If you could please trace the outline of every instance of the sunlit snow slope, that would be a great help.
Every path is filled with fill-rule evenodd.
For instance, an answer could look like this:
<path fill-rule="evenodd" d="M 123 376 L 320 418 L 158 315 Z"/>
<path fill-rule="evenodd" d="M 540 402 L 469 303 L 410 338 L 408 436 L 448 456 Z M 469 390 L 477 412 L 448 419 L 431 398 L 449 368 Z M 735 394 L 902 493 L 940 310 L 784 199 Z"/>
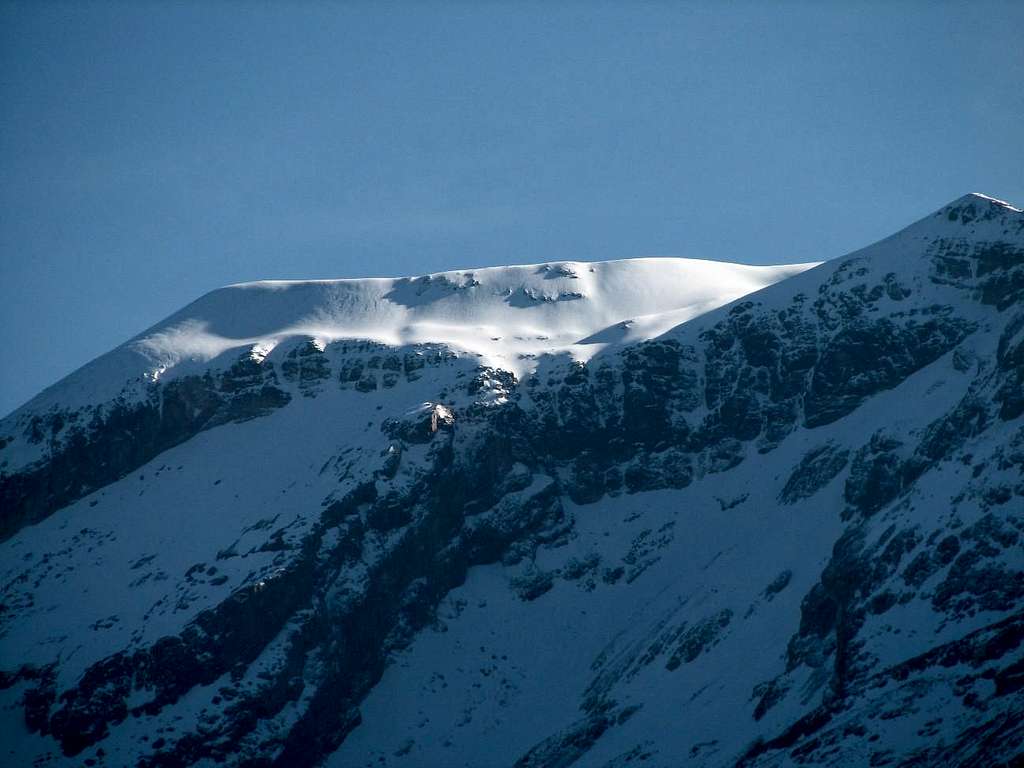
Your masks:
<path fill-rule="evenodd" d="M 126 344 L 76 372 L 29 404 L 34 411 L 52 402 L 65 405 L 101 402 L 123 392 L 137 391 L 145 382 L 218 367 L 217 357 L 232 362 L 242 350 L 264 359 L 284 340 L 309 337 L 321 346 L 340 339 L 365 339 L 392 345 L 436 343 L 479 355 L 485 362 L 520 374 L 533 368 L 532 358 L 541 353 L 569 350 L 579 359 L 587 359 L 608 344 L 648 339 L 700 314 L 816 265 L 754 266 L 683 258 L 645 258 L 595 263 L 571 262 L 464 270 L 416 277 L 347 279 L 311 281 L 263 281 L 230 286 L 209 293 Z"/>

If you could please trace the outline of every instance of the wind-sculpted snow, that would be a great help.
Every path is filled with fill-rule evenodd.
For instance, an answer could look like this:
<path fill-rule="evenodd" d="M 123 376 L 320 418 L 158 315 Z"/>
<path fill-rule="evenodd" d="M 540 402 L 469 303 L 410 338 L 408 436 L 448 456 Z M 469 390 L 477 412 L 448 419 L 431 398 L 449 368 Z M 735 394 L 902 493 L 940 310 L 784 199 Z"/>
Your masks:
<path fill-rule="evenodd" d="M 282 405 L 291 397 L 279 380 L 297 380 L 302 393 L 332 373 L 362 388 L 390 387 L 421 365 L 423 356 L 466 354 L 521 376 L 535 367 L 536 355 L 564 350 L 583 360 L 611 343 L 646 338 L 698 314 L 814 265 L 759 267 L 683 259 L 639 259 L 589 264 L 575 262 L 485 269 L 412 278 L 248 283 L 214 291 L 128 343 L 82 368 L 0 422 L 2 457 L 0 539 L 127 472 L 207 426 L 257 416 Z M 353 345 L 387 348 L 384 374 L 370 373 L 381 356 L 349 360 L 340 373 L 329 369 L 322 352 L 335 359 Z M 602 344 L 590 338 L 609 326 L 636 325 Z"/>
<path fill-rule="evenodd" d="M 628 334 L 622 340 L 646 339 L 703 312 L 815 266 L 811 264 L 755 266 L 676 258 L 651 258 L 595 263 L 573 262 L 478 269 L 408 278 L 376 278 L 315 281 L 266 281 L 233 285 L 212 292 L 55 385 L 13 415 L 41 414 L 53 406 L 96 405 L 116 397 L 144 397 L 148 383 L 229 368 L 241 356 L 276 361 L 275 347 L 306 338 L 319 347 L 343 339 L 367 340 L 394 346 L 436 343 L 481 356 L 488 365 L 499 365 L 520 375 L 531 369 L 531 356 L 574 348 L 585 339 L 620 323 L 638 323 L 644 332 Z M 602 345 L 573 350 L 579 356 L 593 355 Z"/>
<path fill-rule="evenodd" d="M 212 312 L 224 298 L 214 293 L 142 337 L 168 365 L 139 392 L 99 405 L 61 404 L 60 387 L 3 422 L 3 601 L 0 617 L 0 705 L 9 759 L 116 765 L 347 765 L 469 766 L 1000 765 L 1024 754 L 1021 623 L 1024 619 L 1024 215 L 1008 205 L 972 194 L 875 245 L 694 317 L 679 317 L 701 302 L 697 290 L 671 298 L 695 263 L 665 260 L 478 270 L 397 281 L 261 284 L 229 289 L 231 313 Z M 340 323 L 395 314 L 415 334 L 348 340 Z M 200 355 L 171 333 L 205 314 Z M 303 306 L 321 325 L 295 331 Z"/>

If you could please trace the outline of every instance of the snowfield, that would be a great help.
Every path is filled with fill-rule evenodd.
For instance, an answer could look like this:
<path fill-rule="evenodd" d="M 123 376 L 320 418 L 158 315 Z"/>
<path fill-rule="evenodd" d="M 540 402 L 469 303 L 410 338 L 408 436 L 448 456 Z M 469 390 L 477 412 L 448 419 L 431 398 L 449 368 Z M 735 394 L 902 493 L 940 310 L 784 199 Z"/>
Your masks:
<path fill-rule="evenodd" d="M 343 339 L 368 340 L 394 346 L 434 343 L 479 356 L 485 364 L 510 370 L 520 376 L 535 368 L 535 356 L 569 350 L 577 359 L 586 360 L 609 344 L 648 339 L 696 316 L 810 268 L 816 263 L 771 266 L 758 266 L 669 257 L 599 262 L 563 262 L 446 272 L 417 277 L 290 281 L 263 281 L 238 284 L 212 291 L 142 334 L 62 380 L 25 407 L 36 412 L 50 404 L 73 405 L 101 402 L 123 393 L 138 393 L 146 383 L 221 367 L 245 350 L 261 361 L 284 341 L 308 338 L 321 347 Z"/>

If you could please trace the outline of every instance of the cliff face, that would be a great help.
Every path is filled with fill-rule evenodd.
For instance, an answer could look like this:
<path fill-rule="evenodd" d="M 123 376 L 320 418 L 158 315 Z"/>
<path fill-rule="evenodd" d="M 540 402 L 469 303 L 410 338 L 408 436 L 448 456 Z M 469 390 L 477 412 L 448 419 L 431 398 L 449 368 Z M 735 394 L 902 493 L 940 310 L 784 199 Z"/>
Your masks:
<path fill-rule="evenodd" d="M 473 295 L 482 291 L 554 328 L 493 355 L 447 342 L 384 343 L 297 333 L 267 342 L 243 332 L 199 363 L 178 355 L 91 400 L 57 388 L 0 423 L 0 482 L 3 588 L 0 634 L 3 715 L 11 757 L 102 764 L 456 765 L 997 765 L 1024 753 L 1024 545 L 1024 213 L 972 194 L 870 248 L 817 267 L 771 274 L 774 285 L 704 314 L 679 309 L 710 300 L 659 304 L 663 318 L 600 325 L 614 315 L 586 304 L 631 284 L 590 278 L 579 264 L 530 268 L 531 282 L 499 290 L 491 274 L 387 285 L 392 304 L 446 306 L 449 317 L 481 319 Z M 568 325 L 567 344 L 547 342 Z"/>

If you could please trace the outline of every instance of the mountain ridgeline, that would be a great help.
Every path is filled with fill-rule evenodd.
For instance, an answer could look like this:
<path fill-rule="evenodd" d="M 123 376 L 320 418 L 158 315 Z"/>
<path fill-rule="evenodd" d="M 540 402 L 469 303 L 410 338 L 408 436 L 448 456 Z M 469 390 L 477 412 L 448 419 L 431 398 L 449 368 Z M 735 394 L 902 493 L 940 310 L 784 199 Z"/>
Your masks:
<path fill-rule="evenodd" d="M 55 385 L 0 422 L 0 674 L 1 760 L 11 765 L 468 766 L 998 766 L 1024 761 L 1024 212 L 992 198 L 969 194 L 877 244 L 828 262 L 763 268 L 676 259 L 530 265 L 398 279 L 244 284 L 214 292 Z"/>

